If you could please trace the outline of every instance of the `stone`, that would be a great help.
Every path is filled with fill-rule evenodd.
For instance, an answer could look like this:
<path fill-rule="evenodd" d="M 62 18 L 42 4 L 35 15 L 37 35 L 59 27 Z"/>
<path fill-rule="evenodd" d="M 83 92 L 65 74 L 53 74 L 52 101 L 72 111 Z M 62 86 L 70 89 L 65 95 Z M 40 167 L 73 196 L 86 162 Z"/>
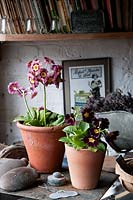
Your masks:
<path fill-rule="evenodd" d="M 4 174 L 10 170 L 18 167 L 27 166 L 28 162 L 29 161 L 25 158 L 19 159 L 5 158 L 0 158 L 0 177 Z"/>
<path fill-rule="evenodd" d="M 53 174 L 48 176 L 47 178 L 47 182 L 51 185 L 56 186 L 60 186 L 65 185 L 67 181 L 65 177 L 62 173 L 58 172 L 54 172 Z"/>
<path fill-rule="evenodd" d="M 54 199 L 64 198 L 69 197 L 73 197 L 78 195 L 79 194 L 75 191 L 68 191 L 60 190 L 56 192 L 49 195 L 49 198 Z"/>
<path fill-rule="evenodd" d="M 21 190 L 27 188 L 28 188 L 34 184 L 39 176 L 39 175 L 36 170 L 30 167 L 19 167 L 14 169 L 13 169 L 7 172 L 2 176 L 0 178 L 0 188 L 4 190 L 12 192 L 15 191 Z"/>

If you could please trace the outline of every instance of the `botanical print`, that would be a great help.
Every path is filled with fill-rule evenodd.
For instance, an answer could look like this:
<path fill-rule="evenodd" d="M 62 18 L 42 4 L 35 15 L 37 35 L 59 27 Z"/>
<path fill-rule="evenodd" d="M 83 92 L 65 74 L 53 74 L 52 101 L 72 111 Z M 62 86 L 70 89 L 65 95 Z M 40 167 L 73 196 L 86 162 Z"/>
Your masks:
<path fill-rule="evenodd" d="M 101 96 L 105 96 L 105 82 L 104 65 L 91 65 L 89 66 L 75 66 L 69 67 L 69 72 L 70 90 L 70 95 L 71 107 L 79 106 L 80 107 L 84 106 L 86 103 L 86 101 L 91 94 L 92 94 L 96 97 Z"/>

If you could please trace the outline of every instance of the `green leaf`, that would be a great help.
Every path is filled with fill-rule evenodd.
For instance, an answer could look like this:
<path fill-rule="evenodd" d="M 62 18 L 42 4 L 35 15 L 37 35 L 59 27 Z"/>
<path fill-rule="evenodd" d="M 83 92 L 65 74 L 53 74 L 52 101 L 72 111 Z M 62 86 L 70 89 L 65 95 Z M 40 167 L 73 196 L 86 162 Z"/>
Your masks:
<path fill-rule="evenodd" d="M 103 142 L 99 142 L 98 146 L 97 147 L 98 149 L 102 151 L 106 151 L 106 148 Z"/>
<path fill-rule="evenodd" d="M 62 115 L 58 115 L 57 121 L 56 119 L 54 122 L 50 123 L 50 125 L 52 125 L 57 126 L 58 124 L 58 126 L 63 124 L 64 122 L 64 116 Z"/>
<path fill-rule="evenodd" d="M 62 130 L 66 133 L 71 134 L 69 133 L 74 134 L 75 134 L 76 130 L 77 132 L 77 127 L 75 126 L 68 126 L 66 127 Z"/>
<path fill-rule="evenodd" d="M 25 119 L 25 117 L 23 116 L 17 116 L 13 121 L 13 122 L 24 121 Z"/>
<path fill-rule="evenodd" d="M 94 147 L 88 147 L 88 151 L 89 150 L 93 152 L 97 152 L 98 150 L 98 148 Z"/>
<path fill-rule="evenodd" d="M 66 137 L 62 137 L 58 140 L 65 143 L 69 143 L 69 139 Z"/>
<path fill-rule="evenodd" d="M 80 121 L 78 125 L 78 126 L 81 130 L 82 132 L 86 132 L 89 128 L 90 127 L 89 123 L 82 121 Z"/>

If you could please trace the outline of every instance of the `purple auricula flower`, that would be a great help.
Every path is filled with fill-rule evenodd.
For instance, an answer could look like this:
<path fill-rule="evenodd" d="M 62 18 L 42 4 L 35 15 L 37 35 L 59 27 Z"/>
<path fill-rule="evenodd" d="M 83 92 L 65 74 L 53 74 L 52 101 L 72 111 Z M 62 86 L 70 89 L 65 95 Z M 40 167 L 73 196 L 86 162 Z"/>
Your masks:
<path fill-rule="evenodd" d="M 39 74 L 38 79 L 44 86 L 47 78 L 48 73 L 47 69 L 43 68 L 40 69 L 40 74 Z"/>
<path fill-rule="evenodd" d="M 23 88 L 25 87 L 20 87 L 18 83 L 19 82 L 10 82 L 8 86 L 8 93 L 11 94 L 16 94 L 22 97 L 22 96 L 26 96 L 28 92 L 27 89 Z"/>
<path fill-rule="evenodd" d="M 99 127 L 99 122 L 100 122 L 98 118 L 94 117 L 94 119 L 92 121 L 92 125 L 95 127 Z"/>
<path fill-rule="evenodd" d="M 83 139 L 84 142 L 87 146 L 92 147 L 96 147 L 98 144 L 99 143 L 98 140 L 92 137 L 91 138 L 88 134 L 88 136 L 85 136 Z"/>
<path fill-rule="evenodd" d="M 96 139 L 100 138 L 101 134 L 99 128 L 95 127 L 91 127 L 93 128 L 90 128 L 89 132 L 91 137 L 92 137 Z"/>
<path fill-rule="evenodd" d="M 42 106 L 41 105 L 38 109 L 39 111 L 44 110 L 44 107 Z"/>
<path fill-rule="evenodd" d="M 85 108 L 81 110 L 83 121 L 90 123 L 91 123 L 94 118 L 94 111 L 90 108 L 86 108 L 88 107 Z"/>
<path fill-rule="evenodd" d="M 102 118 L 98 120 L 100 120 L 100 127 L 102 130 L 110 128 L 109 127 L 109 120 L 106 118 Z"/>
<path fill-rule="evenodd" d="M 11 94 L 18 94 L 19 85 L 18 82 L 10 82 L 8 86 L 8 93 Z"/>
<path fill-rule="evenodd" d="M 44 57 L 44 63 L 47 64 L 55 64 L 55 62 L 51 59 L 47 57 Z"/>
<path fill-rule="evenodd" d="M 105 134 L 106 141 L 108 141 L 109 142 L 117 139 L 117 136 L 119 136 L 119 131 L 111 131 L 113 132 L 109 132 L 106 136 Z"/>
<path fill-rule="evenodd" d="M 51 67 L 51 71 L 52 70 L 57 73 L 57 72 L 61 73 L 61 70 L 64 68 L 60 65 L 56 65 L 54 63 Z"/>
<path fill-rule="evenodd" d="M 31 73 L 28 73 L 28 79 L 32 88 L 36 88 L 39 84 L 38 78 Z"/>
<path fill-rule="evenodd" d="M 31 94 L 31 99 L 33 99 L 36 95 L 37 97 L 38 92 L 33 90 Z"/>
<path fill-rule="evenodd" d="M 29 73 L 30 72 L 32 73 L 36 76 L 40 74 L 40 72 L 42 64 L 40 61 L 41 60 L 36 59 L 34 60 L 30 63 Z"/>
<path fill-rule="evenodd" d="M 75 123 L 75 119 L 73 113 L 71 114 L 66 114 L 65 119 L 65 123 L 68 125 L 74 125 Z"/>

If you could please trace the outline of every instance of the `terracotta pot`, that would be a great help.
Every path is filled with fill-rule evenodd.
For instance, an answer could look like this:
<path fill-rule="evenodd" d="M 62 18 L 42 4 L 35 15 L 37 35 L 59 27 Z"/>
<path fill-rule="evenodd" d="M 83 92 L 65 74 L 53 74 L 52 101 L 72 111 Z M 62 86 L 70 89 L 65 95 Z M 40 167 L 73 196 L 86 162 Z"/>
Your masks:
<path fill-rule="evenodd" d="M 61 168 L 64 155 L 65 147 L 63 143 L 58 141 L 60 137 L 64 136 L 66 134 L 61 130 L 65 127 L 61 126 L 45 127 L 42 127 L 26 126 L 18 122 L 16 126 L 20 129 L 23 141 L 26 148 L 29 159 L 29 160 L 31 167 L 35 168 L 38 172 L 43 173 L 52 173 L 52 172 L 60 170 Z"/>
<path fill-rule="evenodd" d="M 66 145 L 65 144 L 66 149 L 66 153 L 70 175 L 71 180 L 73 187 L 77 188 L 78 189 L 92 189 L 96 188 L 97 185 L 100 177 L 101 172 L 104 159 L 105 155 L 105 152 L 99 151 L 95 152 L 91 152 L 91 151 L 85 149 L 79 150 L 78 151 L 73 148 Z"/>
<path fill-rule="evenodd" d="M 130 174 L 124 171 L 118 163 L 116 163 L 116 167 L 115 171 L 117 175 L 118 174 L 119 175 L 119 179 L 123 187 L 128 191 L 132 193 L 133 193 L 133 175 Z M 130 165 L 131 168 L 133 168 L 133 158 L 128 158 L 124 160 L 126 161 L 126 163 Z"/>

